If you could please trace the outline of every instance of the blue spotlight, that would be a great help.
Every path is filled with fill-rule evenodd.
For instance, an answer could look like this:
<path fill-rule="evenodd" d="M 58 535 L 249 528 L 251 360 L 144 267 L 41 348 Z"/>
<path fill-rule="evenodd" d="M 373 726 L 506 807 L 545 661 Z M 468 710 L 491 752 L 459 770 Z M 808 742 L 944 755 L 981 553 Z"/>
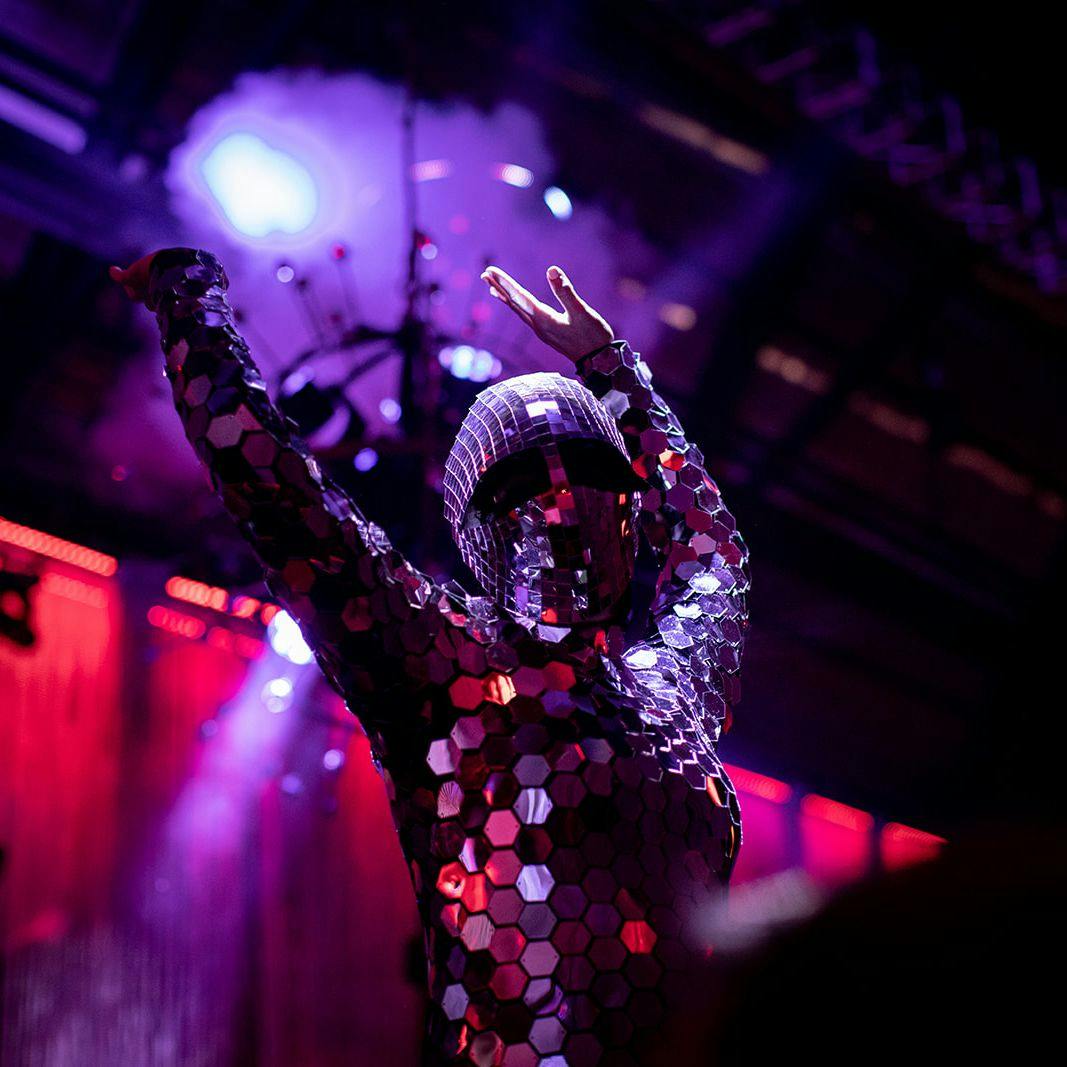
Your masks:
<path fill-rule="evenodd" d="M 573 205 L 568 195 L 560 187 L 550 186 L 544 190 L 543 198 L 545 203 L 556 218 L 562 220 L 570 219 L 573 212 Z"/>
<path fill-rule="evenodd" d="M 501 372 L 501 363 L 489 351 L 468 345 L 458 345 L 443 348 L 438 355 L 439 363 L 451 373 L 455 378 L 480 383 L 488 381 Z"/>

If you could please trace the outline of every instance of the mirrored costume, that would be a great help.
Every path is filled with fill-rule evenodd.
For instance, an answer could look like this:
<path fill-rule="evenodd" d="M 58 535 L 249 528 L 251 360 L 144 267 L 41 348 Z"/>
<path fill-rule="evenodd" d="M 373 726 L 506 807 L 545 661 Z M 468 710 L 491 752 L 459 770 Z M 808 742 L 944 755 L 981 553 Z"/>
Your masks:
<path fill-rule="evenodd" d="M 741 842 L 738 802 L 714 748 L 739 693 L 737 674 L 746 625 L 747 551 L 717 489 L 665 402 L 652 390 L 648 367 L 620 340 L 580 360 L 581 383 L 556 375 L 527 375 L 492 386 L 475 401 L 447 463 L 445 509 L 461 551 L 490 596 L 470 597 L 453 583 L 441 588 L 419 572 L 322 472 L 270 401 L 227 304 L 223 269 L 210 253 L 176 249 L 156 255 L 149 285 L 177 410 L 221 497 L 265 567 L 268 586 L 300 624 L 320 666 L 365 727 L 383 776 L 423 922 L 431 1003 L 425 1062 L 559 1066 L 633 1062 L 635 1040 L 661 1023 L 691 959 L 690 919 L 722 891 Z M 644 640 L 626 646 L 613 616 L 631 575 L 635 517 L 661 566 Z M 542 493 L 502 514 L 479 505 L 479 490 L 498 462 L 533 450 L 549 473 Z M 613 486 L 567 485 L 569 441 L 594 441 L 626 459 L 644 487 L 630 496 Z"/>

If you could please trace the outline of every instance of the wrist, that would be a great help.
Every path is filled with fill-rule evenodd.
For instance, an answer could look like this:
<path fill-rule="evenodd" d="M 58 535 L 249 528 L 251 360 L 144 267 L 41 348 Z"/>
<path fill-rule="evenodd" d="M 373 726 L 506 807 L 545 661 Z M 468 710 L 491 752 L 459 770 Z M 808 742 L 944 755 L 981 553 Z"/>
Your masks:
<path fill-rule="evenodd" d="M 215 284 L 224 289 L 228 288 L 228 279 L 219 260 L 210 252 L 184 247 L 175 247 L 162 250 L 156 253 L 149 264 L 146 306 L 151 310 L 155 310 L 163 296 L 168 292 L 182 292 L 190 282 L 200 287 Z"/>
<path fill-rule="evenodd" d="M 601 353 L 608 347 L 626 343 L 617 338 L 612 338 L 593 348 L 587 350 L 577 357 L 573 357 L 575 365 L 580 368 Z"/>

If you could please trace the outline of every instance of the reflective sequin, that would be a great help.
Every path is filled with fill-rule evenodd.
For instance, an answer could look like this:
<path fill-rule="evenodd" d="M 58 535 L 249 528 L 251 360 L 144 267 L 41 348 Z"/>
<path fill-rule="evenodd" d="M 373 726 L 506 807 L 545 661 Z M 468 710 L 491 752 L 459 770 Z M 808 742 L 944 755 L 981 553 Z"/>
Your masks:
<path fill-rule="evenodd" d="M 493 449 L 517 439 L 551 449 L 561 433 L 613 441 L 649 488 L 639 494 L 638 519 L 661 567 L 645 640 L 625 648 L 618 626 L 580 627 L 545 621 L 543 584 L 536 616 L 509 612 L 507 588 L 533 587 L 526 574 L 486 590 L 500 599 L 467 596 L 456 583 L 438 587 L 404 560 L 385 536 L 322 472 L 269 399 L 225 299 L 226 275 L 211 254 L 178 249 L 158 254 L 151 271 L 150 304 L 157 313 L 177 410 L 225 505 L 264 564 L 269 587 L 299 622 L 320 666 L 364 725 L 382 774 L 424 925 L 431 1007 L 426 1059 L 432 1063 L 580 1065 L 631 1062 L 642 1034 L 654 1034 L 691 961 L 693 915 L 722 892 L 740 844 L 740 819 L 734 791 L 716 755 L 715 744 L 739 695 L 737 673 L 746 624 L 747 551 L 700 456 L 652 385 L 648 367 L 620 340 L 579 362 L 583 386 L 552 375 L 519 390 L 521 405 L 497 404 L 488 437 L 460 433 L 473 465 L 452 464 L 445 514 L 456 527 Z M 586 515 L 623 520 L 589 497 Z"/>

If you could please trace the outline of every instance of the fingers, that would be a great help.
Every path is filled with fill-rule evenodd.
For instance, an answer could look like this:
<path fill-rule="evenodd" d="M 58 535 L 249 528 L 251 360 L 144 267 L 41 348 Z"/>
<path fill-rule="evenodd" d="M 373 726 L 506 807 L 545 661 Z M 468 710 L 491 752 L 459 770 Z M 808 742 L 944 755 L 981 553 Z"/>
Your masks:
<path fill-rule="evenodd" d="M 585 311 L 585 304 L 578 295 L 566 274 L 558 266 L 554 265 L 548 268 L 547 277 L 553 293 L 564 310 L 570 313 L 575 313 Z"/>
<path fill-rule="evenodd" d="M 525 321 L 533 327 L 536 318 L 551 315 L 551 310 L 502 269 L 490 265 L 481 276 L 489 285 L 491 293 L 504 302 Z"/>

